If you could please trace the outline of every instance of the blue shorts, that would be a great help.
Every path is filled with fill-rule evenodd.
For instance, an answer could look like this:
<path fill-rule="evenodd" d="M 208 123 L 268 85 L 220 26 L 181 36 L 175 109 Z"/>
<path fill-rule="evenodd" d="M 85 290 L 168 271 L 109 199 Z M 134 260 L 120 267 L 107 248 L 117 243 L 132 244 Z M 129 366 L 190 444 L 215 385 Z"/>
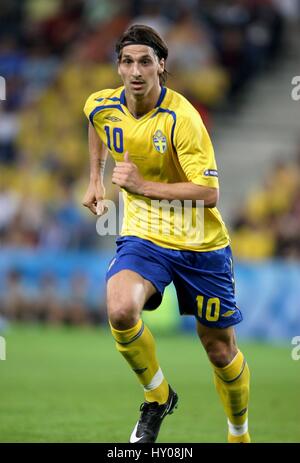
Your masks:
<path fill-rule="evenodd" d="M 206 252 L 182 251 L 164 248 L 155 244 L 150 241 L 133 236 L 125 236 L 117 239 L 117 249 L 116 254 L 110 263 L 106 276 L 106 281 L 115 274 L 125 269 L 134 271 L 153 284 L 158 292 L 145 303 L 144 310 L 153 310 L 160 305 L 165 287 L 173 282 L 177 293 L 180 315 L 194 315 L 198 321 L 207 326 L 225 328 L 241 322 L 243 318 L 239 309 L 236 305 L 235 296 L 232 255 L 230 246 L 217 250 Z"/>

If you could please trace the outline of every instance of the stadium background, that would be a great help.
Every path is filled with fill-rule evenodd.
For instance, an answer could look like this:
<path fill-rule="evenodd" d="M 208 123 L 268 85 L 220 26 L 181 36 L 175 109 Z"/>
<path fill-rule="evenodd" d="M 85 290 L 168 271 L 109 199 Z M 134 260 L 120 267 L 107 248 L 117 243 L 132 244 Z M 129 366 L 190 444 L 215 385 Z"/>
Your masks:
<path fill-rule="evenodd" d="M 98 237 L 95 218 L 80 205 L 88 180 L 87 122 L 81 110 L 88 95 L 98 89 L 121 85 L 115 70 L 114 41 L 131 22 L 152 25 L 165 37 L 170 51 L 168 69 L 171 73 L 168 85 L 184 94 L 199 110 L 212 137 L 220 173 L 221 189 L 220 209 L 231 233 L 235 262 L 237 297 L 245 321 L 236 329 L 252 370 L 251 420 L 253 440 L 257 442 L 300 442 L 300 361 L 292 360 L 292 339 L 300 334 L 300 116 L 300 101 L 292 98 L 292 78 L 300 74 L 300 2 L 296 0 L 233 0 L 229 1 L 165 0 L 97 0 L 14 0 L 0 6 L 0 74 L 6 82 L 6 99 L 0 100 L 0 333 L 6 340 L 6 361 L 0 361 L 0 442 L 126 442 L 142 396 L 139 385 L 115 350 L 106 325 L 104 274 L 114 250 L 114 237 Z M 174 290 L 170 286 L 160 308 L 144 317 L 156 335 L 162 365 L 183 399 L 180 409 L 165 425 L 160 436 L 160 442 L 221 442 L 225 440 L 225 421 L 213 387 L 210 367 L 194 334 L 194 321 L 188 317 L 178 318 Z M 110 183 L 111 161 L 106 174 L 107 197 L 117 201 L 119 190 Z"/>

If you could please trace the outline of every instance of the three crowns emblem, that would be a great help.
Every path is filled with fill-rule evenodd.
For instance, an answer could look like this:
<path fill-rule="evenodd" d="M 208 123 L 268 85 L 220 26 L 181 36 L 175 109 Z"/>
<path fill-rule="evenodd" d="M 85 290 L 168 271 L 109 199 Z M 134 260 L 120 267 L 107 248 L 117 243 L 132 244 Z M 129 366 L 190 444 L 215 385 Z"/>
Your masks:
<path fill-rule="evenodd" d="M 166 151 L 167 147 L 167 141 L 166 137 L 162 132 L 161 130 L 158 130 L 154 133 L 153 138 L 153 143 L 155 148 L 158 152 L 162 154 Z"/>

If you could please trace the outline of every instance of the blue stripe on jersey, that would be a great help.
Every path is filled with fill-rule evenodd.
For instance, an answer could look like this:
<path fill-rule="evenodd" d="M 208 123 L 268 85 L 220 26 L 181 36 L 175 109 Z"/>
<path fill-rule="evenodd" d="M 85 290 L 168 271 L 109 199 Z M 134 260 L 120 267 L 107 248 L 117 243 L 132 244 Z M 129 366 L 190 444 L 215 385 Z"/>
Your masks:
<path fill-rule="evenodd" d="M 173 148 L 176 151 L 174 143 L 174 133 L 176 122 L 176 114 L 174 111 L 167 109 L 161 108 L 159 107 L 155 113 L 151 117 L 151 118 L 155 117 L 158 113 L 166 113 L 170 114 L 173 118 L 173 124 L 171 132 L 171 140 Z"/>
<path fill-rule="evenodd" d="M 123 114 L 124 112 L 121 106 L 122 105 L 104 105 L 102 106 L 98 106 L 90 113 L 89 118 L 89 119 L 93 126 L 94 125 L 93 122 L 94 115 L 99 112 L 105 109 L 110 109 L 112 108 L 119 109 Z"/>
<path fill-rule="evenodd" d="M 124 105 L 126 105 L 125 93 L 125 89 L 123 89 L 120 96 L 120 103 Z"/>
<path fill-rule="evenodd" d="M 160 95 L 156 105 L 156 107 L 160 106 L 165 96 L 166 92 L 166 88 L 164 87 L 162 87 Z"/>
<path fill-rule="evenodd" d="M 116 97 L 107 98 L 103 97 L 104 98 L 95 98 L 95 101 L 99 101 L 100 102 L 104 100 L 116 101 L 120 101 L 120 98 Z"/>

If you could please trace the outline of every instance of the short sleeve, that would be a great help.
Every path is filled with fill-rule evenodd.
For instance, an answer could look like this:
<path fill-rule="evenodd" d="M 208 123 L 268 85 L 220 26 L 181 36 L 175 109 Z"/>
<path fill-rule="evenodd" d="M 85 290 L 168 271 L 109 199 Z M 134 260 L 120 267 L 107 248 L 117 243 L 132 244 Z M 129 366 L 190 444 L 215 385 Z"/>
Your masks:
<path fill-rule="evenodd" d="M 199 115 L 196 111 L 189 116 L 183 116 L 176 121 L 174 133 L 174 145 L 178 156 L 179 162 L 188 180 L 196 184 L 204 186 L 218 188 L 218 173 L 212 143 L 205 127 Z"/>
<path fill-rule="evenodd" d="M 95 93 L 92 93 L 87 99 L 85 103 L 84 108 L 83 110 L 88 120 L 90 120 L 90 116 L 95 107 Z"/>

